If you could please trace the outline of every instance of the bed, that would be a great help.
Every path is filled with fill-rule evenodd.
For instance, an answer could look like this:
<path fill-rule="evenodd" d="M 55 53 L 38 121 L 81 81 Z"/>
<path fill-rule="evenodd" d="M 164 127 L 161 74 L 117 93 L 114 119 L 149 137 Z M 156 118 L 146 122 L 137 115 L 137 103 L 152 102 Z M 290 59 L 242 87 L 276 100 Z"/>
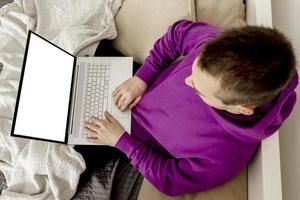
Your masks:
<path fill-rule="evenodd" d="M 174 21 L 185 18 L 197 21 L 205 21 L 223 28 L 237 27 L 248 24 L 272 26 L 271 4 L 271 0 L 249 0 L 245 1 L 239 0 L 183 0 L 154 0 L 150 1 L 142 0 L 125 0 L 115 19 L 118 33 L 118 37 L 112 41 L 112 46 L 124 55 L 133 56 L 136 62 L 142 63 L 157 38 L 161 36 Z M 282 199 L 281 188 L 280 162 L 278 132 L 271 137 L 263 141 L 257 153 L 249 165 L 237 176 L 227 183 L 219 187 L 200 193 L 185 195 L 178 197 L 169 197 L 161 193 L 152 186 L 148 181 L 144 179 L 138 197 L 139 200 L 150 200 L 176 199 L 180 200 L 184 199 L 227 200 L 268 200 L 266 199 L 278 200 Z M 5 178 L 0 171 L 0 192 L 5 186 Z M 0 1 L 0 6 L 2 6 L 12 0 Z"/>

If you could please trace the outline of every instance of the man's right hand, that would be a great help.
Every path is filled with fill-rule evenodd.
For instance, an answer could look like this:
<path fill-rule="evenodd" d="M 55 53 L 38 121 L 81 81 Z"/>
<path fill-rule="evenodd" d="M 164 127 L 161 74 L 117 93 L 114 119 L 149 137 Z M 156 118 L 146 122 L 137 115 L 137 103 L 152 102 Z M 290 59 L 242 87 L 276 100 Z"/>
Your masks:
<path fill-rule="evenodd" d="M 116 87 L 117 88 L 113 91 L 112 96 L 114 100 L 115 105 L 122 111 L 126 110 L 129 105 L 129 109 L 131 109 L 139 102 L 147 88 L 147 85 L 143 80 L 136 76 L 133 76 L 120 85 Z"/>

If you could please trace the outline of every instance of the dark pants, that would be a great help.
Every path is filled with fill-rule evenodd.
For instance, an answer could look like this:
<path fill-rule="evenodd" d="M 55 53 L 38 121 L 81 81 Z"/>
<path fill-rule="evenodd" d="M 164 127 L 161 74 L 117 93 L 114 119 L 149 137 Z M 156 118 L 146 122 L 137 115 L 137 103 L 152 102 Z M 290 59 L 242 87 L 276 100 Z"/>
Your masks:
<path fill-rule="evenodd" d="M 137 199 L 139 190 L 142 183 L 143 177 L 130 163 L 130 161 L 125 154 L 115 147 L 99 145 L 95 146 L 78 145 L 74 147 L 83 157 L 86 163 L 86 171 L 81 175 L 77 191 L 73 199 L 92 199 L 133 200 Z M 110 57 L 115 56 L 124 56 L 111 46 L 110 40 L 102 40 L 95 53 L 95 56 L 106 56 Z M 141 65 L 134 62 L 133 67 L 133 75 Z"/>
<path fill-rule="evenodd" d="M 112 47 L 111 44 L 110 40 L 102 40 L 98 46 L 95 53 L 95 56 L 105 56 L 110 57 L 119 56 L 123 57 L 124 55 Z M 141 64 L 134 62 L 133 63 L 133 76 L 137 70 L 141 67 Z"/>

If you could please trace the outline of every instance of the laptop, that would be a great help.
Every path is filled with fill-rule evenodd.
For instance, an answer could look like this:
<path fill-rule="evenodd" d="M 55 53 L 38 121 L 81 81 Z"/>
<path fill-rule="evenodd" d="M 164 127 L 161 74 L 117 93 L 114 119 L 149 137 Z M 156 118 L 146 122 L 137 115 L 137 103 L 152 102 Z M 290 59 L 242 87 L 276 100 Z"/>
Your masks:
<path fill-rule="evenodd" d="M 11 130 L 11 136 L 68 144 L 94 145 L 85 139 L 84 122 L 89 120 L 92 115 L 103 119 L 106 110 L 114 116 L 129 134 L 131 130 L 131 113 L 130 108 L 123 112 L 119 110 L 113 102 L 112 93 L 116 87 L 132 76 L 133 57 L 76 57 L 37 34 L 29 29 L 21 73 Z"/>

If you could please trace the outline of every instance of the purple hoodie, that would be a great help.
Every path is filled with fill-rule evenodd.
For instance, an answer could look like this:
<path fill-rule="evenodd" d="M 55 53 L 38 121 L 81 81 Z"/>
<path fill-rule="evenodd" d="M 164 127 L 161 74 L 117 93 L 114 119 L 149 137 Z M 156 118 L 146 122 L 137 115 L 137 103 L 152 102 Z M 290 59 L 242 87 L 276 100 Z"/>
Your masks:
<path fill-rule="evenodd" d="M 232 114 L 226 111 L 216 109 L 208 105 L 195 93 L 193 89 L 185 84 L 185 78 L 191 74 L 193 61 L 199 53 L 206 42 L 220 34 L 222 30 L 205 23 L 186 20 L 179 20 L 169 27 L 167 32 L 161 38 L 157 40 L 149 55 L 142 66 L 135 75 L 147 82 L 148 87 L 141 100 L 132 112 L 131 136 L 125 131 L 115 146 L 125 153 L 131 161 L 132 165 L 150 182 L 160 191 L 169 195 L 178 195 L 186 193 L 203 191 L 224 183 L 240 173 L 250 160 L 254 153 L 260 141 L 268 137 L 278 130 L 286 118 L 290 115 L 296 100 L 295 88 L 298 83 L 298 77 L 297 72 L 287 87 L 272 101 L 256 108 L 254 114 L 250 116 L 238 114 Z M 170 63 L 180 56 L 185 56 L 182 60 L 172 64 Z"/>

